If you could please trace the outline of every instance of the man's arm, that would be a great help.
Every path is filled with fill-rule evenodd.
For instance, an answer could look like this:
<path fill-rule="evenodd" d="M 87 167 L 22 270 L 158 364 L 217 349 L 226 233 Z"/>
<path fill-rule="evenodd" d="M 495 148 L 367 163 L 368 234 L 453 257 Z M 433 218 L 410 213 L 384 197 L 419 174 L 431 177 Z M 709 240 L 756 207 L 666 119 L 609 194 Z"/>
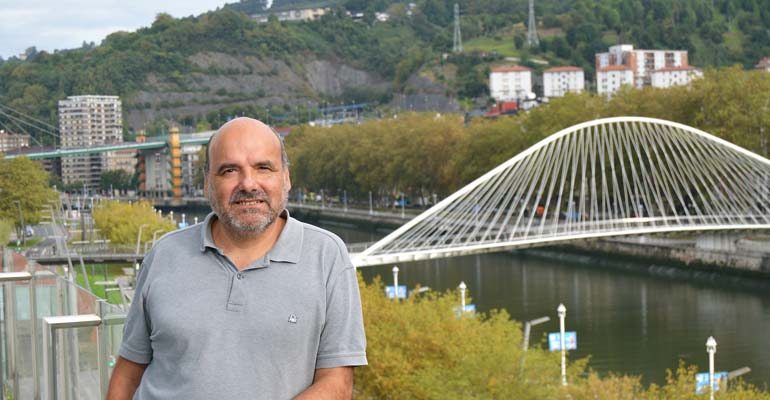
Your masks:
<path fill-rule="evenodd" d="M 320 368 L 316 369 L 312 385 L 298 396 L 294 400 L 308 400 L 312 399 L 325 400 L 348 400 L 352 398 L 353 380 L 353 367 L 336 367 L 334 368 Z"/>
<path fill-rule="evenodd" d="M 113 371 L 108 390 L 107 400 L 131 400 L 139 385 L 147 364 L 141 364 L 133 362 L 119 356 L 117 362 Z"/>

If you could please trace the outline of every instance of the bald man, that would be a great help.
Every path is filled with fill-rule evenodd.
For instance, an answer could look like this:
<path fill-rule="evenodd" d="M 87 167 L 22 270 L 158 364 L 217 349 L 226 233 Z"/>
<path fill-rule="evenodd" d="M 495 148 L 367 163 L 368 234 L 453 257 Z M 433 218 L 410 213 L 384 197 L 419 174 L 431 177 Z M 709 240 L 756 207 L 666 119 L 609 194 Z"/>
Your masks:
<path fill-rule="evenodd" d="M 212 211 L 202 223 L 169 234 L 160 240 L 145 257 L 125 327 L 124 337 L 109 388 L 108 399 L 164 400 L 175 399 L 347 399 L 352 397 L 353 367 L 366 365 L 366 345 L 356 275 L 342 240 L 331 233 L 291 218 L 285 208 L 291 184 L 286 153 L 282 141 L 269 127 L 254 119 L 238 118 L 223 125 L 210 139 L 205 167 L 205 189 Z"/>

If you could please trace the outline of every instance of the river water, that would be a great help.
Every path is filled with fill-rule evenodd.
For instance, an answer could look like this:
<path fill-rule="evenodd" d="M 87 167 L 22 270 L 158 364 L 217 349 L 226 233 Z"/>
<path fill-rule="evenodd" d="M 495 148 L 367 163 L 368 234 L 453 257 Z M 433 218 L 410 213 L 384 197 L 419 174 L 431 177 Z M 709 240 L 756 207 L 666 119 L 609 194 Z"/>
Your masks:
<path fill-rule="evenodd" d="M 531 250 L 406 263 L 399 265 L 399 283 L 412 288 L 418 284 L 442 291 L 456 288 L 461 281 L 465 282 L 478 311 L 485 312 L 494 309 L 505 309 L 513 319 L 524 321 L 549 315 L 552 321 L 533 327 L 531 346 L 547 346 L 545 339 L 546 332 L 558 332 L 559 326 L 555 308 L 562 302 L 567 308 L 566 329 L 577 333 L 578 350 L 570 353 L 570 360 L 590 356 L 589 366 L 601 374 L 613 373 L 641 375 L 644 383 L 665 383 L 666 369 L 676 370 L 679 360 L 696 365 L 701 372 L 708 372 L 708 356 L 704 347 L 708 336 L 714 336 L 717 341 L 716 371 L 729 371 L 748 366 L 753 370 L 743 377 L 749 382 L 764 388 L 770 383 L 770 282 L 704 272 L 690 272 L 668 265 L 652 264 L 629 258 L 613 257 L 542 248 Z M 359 229 L 347 224 L 321 223 L 323 227 L 337 233 L 348 243 L 375 241 L 386 233 Z M 392 265 L 361 268 L 367 282 L 379 275 L 387 284 L 392 284 Z"/>
<path fill-rule="evenodd" d="M 477 311 L 484 312 L 494 309 L 505 309 L 514 320 L 524 321 L 549 315 L 551 322 L 533 327 L 530 345 L 548 347 L 545 339 L 548 332 L 558 332 L 559 326 L 556 309 L 561 302 L 567 307 L 566 330 L 577 332 L 578 350 L 569 353 L 569 360 L 590 356 L 589 367 L 603 375 L 610 373 L 641 376 L 643 384 L 665 383 L 666 369 L 676 370 L 679 360 L 698 366 L 700 372 L 708 372 L 708 355 L 705 348 L 707 337 L 714 336 L 718 344 L 715 360 L 716 371 L 730 371 L 747 366 L 752 370 L 743 378 L 765 390 L 770 388 L 770 280 L 742 278 L 731 275 L 683 270 L 672 265 L 654 264 L 633 258 L 586 254 L 560 249 L 536 249 L 399 264 L 399 283 L 413 289 L 417 284 L 441 291 L 454 289 L 464 280 Z M 347 243 L 373 242 L 387 234 L 388 230 L 374 230 L 348 223 L 315 220 L 310 222 L 336 233 Z M 377 275 L 388 284 L 392 284 L 392 265 L 361 268 L 364 279 L 370 282 Z M 201 219 L 205 213 L 193 213 Z"/>

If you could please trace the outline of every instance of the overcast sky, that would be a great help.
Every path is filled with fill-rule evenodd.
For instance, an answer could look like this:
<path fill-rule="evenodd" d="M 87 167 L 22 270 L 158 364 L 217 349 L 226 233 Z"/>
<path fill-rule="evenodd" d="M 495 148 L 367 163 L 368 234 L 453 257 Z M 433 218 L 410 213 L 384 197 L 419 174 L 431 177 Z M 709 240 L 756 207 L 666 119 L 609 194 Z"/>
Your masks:
<path fill-rule="evenodd" d="M 51 52 L 56 49 L 79 48 L 84 41 L 99 44 L 104 37 L 115 31 L 134 31 L 138 28 L 150 26 L 159 12 L 166 12 L 175 17 L 182 17 L 199 14 L 238 0 L 72 0 L 0 0 L 0 57 L 7 58 L 22 53 L 29 47 L 34 46 L 40 51 L 44 50 Z"/>

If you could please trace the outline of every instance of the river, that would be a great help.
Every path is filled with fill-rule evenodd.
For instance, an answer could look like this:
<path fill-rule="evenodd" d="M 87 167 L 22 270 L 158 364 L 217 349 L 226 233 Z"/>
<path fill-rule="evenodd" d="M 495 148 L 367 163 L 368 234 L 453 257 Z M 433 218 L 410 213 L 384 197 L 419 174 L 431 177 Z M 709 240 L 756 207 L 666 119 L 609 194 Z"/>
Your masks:
<path fill-rule="evenodd" d="M 566 330 L 577 332 L 578 350 L 570 353 L 569 358 L 574 359 L 590 356 L 589 367 L 604 375 L 610 372 L 642 376 L 643 383 L 665 383 L 666 369 L 676 370 L 679 360 L 696 365 L 701 372 L 708 371 L 708 357 L 705 346 L 708 336 L 714 336 L 717 341 L 716 371 L 729 371 L 748 366 L 753 370 L 743 377 L 749 382 L 764 388 L 770 381 L 770 283 L 714 273 L 686 271 L 670 265 L 652 264 L 629 258 L 582 254 L 567 250 L 542 248 L 529 250 L 406 263 L 399 265 L 399 283 L 412 288 L 417 284 L 441 291 L 456 288 L 461 281 L 465 282 L 478 311 L 486 312 L 492 309 L 505 309 L 515 320 L 524 321 L 549 315 L 551 322 L 533 327 L 531 346 L 546 346 L 545 334 L 559 330 L 556 308 L 561 302 L 567 307 Z M 338 234 L 348 243 L 374 241 L 385 234 L 336 223 L 320 223 L 326 228 Z M 361 268 L 367 282 L 378 275 L 392 285 L 392 265 Z"/>

